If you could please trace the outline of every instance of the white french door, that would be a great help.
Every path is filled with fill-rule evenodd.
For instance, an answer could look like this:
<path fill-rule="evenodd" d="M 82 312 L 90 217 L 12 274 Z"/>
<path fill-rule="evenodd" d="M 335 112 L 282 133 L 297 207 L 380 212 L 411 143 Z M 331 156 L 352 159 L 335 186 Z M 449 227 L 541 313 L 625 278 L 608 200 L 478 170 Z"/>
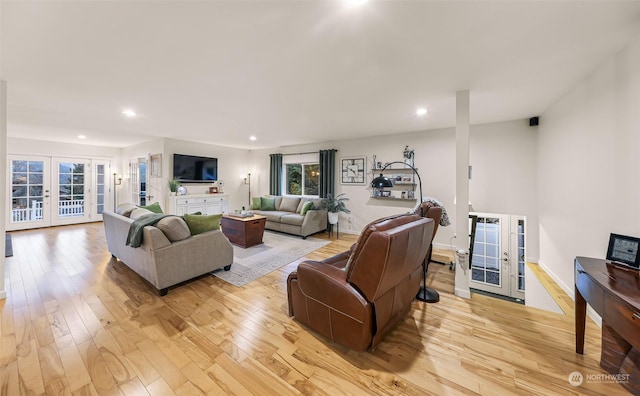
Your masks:
<path fill-rule="evenodd" d="M 50 225 L 50 212 L 49 207 L 51 200 L 51 187 L 50 158 L 33 156 L 8 156 L 9 164 L 8 169 L 10 173 L 7 181 L 9 185 L 7 189 L 9 196 L 9 214 L 7 218 L 7 230 L 12 230 L 42 227 Z"/>
<path fill-rule="evenodd" d="M 524 300 L 525 246 L 525 218 L 521 216 L 516 216 L 482 213 L 472 213 L 477 216 L 477 220 L 470 275 L 470 288 L 476 289 L 516 299 Z"/>
<path fill-rule="evenodd" d="M 102 212 L 107 208 L 108 202 L 106 198 L 110 179 L 108 174 L 109 162 L 104 160 L 94 160 L 90 159 L 9 155 L 9 167 L 8 190 L 10 206 L 7 224 L 7 230 L 13 230 L 97 221 L 102 219 Z"/>
<path fill-rule="evenodd" d="M 57 188 L 53 188 L 51 211 L 51 225 L 57 225 L 72 224 L 86 222 L 90 220 L 90 211 L 88 207 L 91 202 L 89 195 L 89 189 L 91 178 L 91 161 L 86 159 L 62 158 L 53 158 L 52 175 L 54 178 L 54 187 L 57 181 Z"/>

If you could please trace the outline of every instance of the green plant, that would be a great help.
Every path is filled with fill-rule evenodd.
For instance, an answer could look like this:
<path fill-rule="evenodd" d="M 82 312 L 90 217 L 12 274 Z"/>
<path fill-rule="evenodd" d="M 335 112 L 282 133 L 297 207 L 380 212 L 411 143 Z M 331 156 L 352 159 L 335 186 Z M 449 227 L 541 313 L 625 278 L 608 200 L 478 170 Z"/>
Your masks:
<path fill-rule="evenodd" d="M 180 183 L 177 179 L 173 178 L 168 180 L 168 186 L 171 192 L 177 192 Z"/>
<path fill-rule="evenodd" d="M 342 193 L 334 197 L 332 194 L 327 194 L 327 196 L 321 200 L 321 208 L 326 210 L 331 213 L 336 213 L 343 212 L 349 214 L 350 210 L 346 208 L 345 201 L 349 201 L 349 198 L 345 196 L 345 193 Z"/>

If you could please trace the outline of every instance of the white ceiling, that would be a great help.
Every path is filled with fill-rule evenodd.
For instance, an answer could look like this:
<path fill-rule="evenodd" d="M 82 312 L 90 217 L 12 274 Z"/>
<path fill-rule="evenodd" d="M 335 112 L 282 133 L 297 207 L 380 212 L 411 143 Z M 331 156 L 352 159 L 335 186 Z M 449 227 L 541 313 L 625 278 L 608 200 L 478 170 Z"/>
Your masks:
<path fill-rule="evenodd" d="M 358 8 L 348 8 L 340 1 L 147 1 L 1 2 L 1 77 L 8 82 L 8 136 L 122 147 L 160 137 L 169 137 L 243 148 L 260 148 L 424 130 L 455 126 L 455 91 L 469 89 L 471 93 L 471 123 L 476 124 L 526 118 L 540 114 L 573 86 L 628 43 L 638 32 L 640 9 L 639 1 L 536 1 L 490 1 L 456 2 L 372 0 Z M 120 112 L 129 107 L 140 113 L 136 119 L 126 119 Z M 415 116 L 416 107 L 427 107 L 428 116 Z M 79 142 L 77 134 L 87 135 L 87 139 Z"/>

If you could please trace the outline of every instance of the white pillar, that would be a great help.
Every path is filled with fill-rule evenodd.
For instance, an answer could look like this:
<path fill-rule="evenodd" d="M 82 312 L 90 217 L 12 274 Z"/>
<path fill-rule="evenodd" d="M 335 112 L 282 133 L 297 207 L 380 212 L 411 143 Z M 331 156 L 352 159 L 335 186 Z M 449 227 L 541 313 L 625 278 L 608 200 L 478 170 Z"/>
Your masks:
<path fill-rule="evenodd" d="M 469 160 L 469 143 L 470 117 L 469 90 L 465 90 L 456 92 L 456 204 L 455 208 L 456 218 L 455 226 L 456 238 L 456 250 L 469 250 L 468 225 L 469 207 L 468 209 L 469 195 L 469 182 L 468 178 Z M 456 267 L 455 276 L 455 295 L 470 299 L 468 262 L 465 268 Z"/>
<path fill-rule="evenodd" d="M 7 146 L 8 142 L 7 135 L 7 82 L 0 80 L 0 170 L 0 186 L 7 186 Z M 0 280 L 0 299 L 6 298 L 5 279 L 5 249 L 6 215 L 8 211 L 7 198 L 7 189 L 3 188 L 0 191 Z"/>

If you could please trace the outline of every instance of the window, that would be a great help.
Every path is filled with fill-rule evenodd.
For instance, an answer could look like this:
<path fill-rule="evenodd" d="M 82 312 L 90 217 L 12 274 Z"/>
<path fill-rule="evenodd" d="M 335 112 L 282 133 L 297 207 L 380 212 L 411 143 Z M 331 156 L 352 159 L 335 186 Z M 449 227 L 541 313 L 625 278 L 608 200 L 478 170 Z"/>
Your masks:
<path fill-rule="evenodd" d="M 285 170 L 284 174 L 285 180 L 285 194 L 290 195 L 307 195 L 318 196 L 319 170 L 319 164 L 315 163 L 290 163 L 285 165 Z"/>

